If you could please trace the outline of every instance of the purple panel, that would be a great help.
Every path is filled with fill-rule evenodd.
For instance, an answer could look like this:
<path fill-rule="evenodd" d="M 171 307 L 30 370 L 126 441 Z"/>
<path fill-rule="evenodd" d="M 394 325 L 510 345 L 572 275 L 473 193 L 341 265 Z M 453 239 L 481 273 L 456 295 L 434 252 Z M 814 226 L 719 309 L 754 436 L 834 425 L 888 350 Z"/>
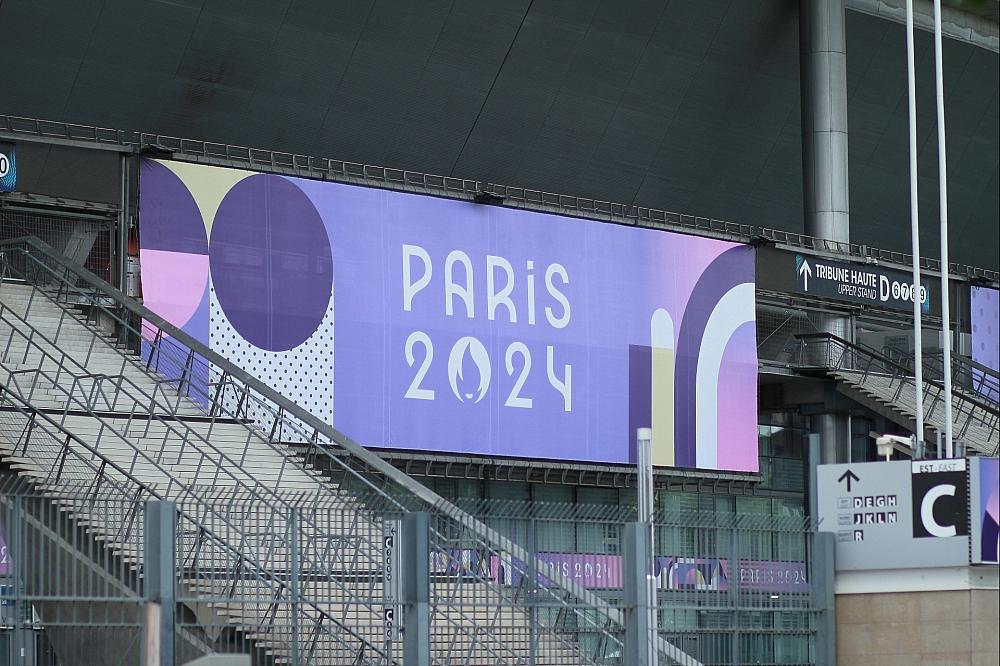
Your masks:
<path fill-rule="evenodd" d="M 540 561 L 553 567 L 563 576 L 570 579 L 576 584 L 592 589 L 620 589 L 622 585 L 622 556 L 606 554 L 580 553 L 540 553 L 536 556 Z M 507 584 L 515 587 L 520 585 L 526 565 L 519 560 L 513 560 L 513 566 L 508 562 L 494 556 L 491 571 L 492 578 L 502 584 Z M 541 587 L 551 587 L 554 583 L 547 577 L 539 572 L 537 584 Z"/>
<path fill-rule="evenodd" d="M 806 567 L 804 562 L 785 562 L 740 560 L 737 578 L 740 589 L 764 592 L 800 592 L 804 593 L 810 590 L 809 582 L 806 576 Z"/>
<path fill-rule="evenodd" d="M 728 559 L 722 558 L 700 558 L 665 556 L 656 558 L 654 574 L 658 580 L 658 588 L 665 590 L 705 590 L 728 591 L 735 580 L 741 590 L 771 593 L 808 593 L 810 588 L 806 575 L 805 562 L 786 562 L 741 560 L 737 572 L 731 572 Z M 561 553 L 538 553 L 538 559 L 557 568 L 562 575 L 585 587 L 593 589 L 622 589 L 622 556 L 605 554 Z M 520 586 L 526 566 L 523 562 L 491 556 L 488 576 L 499 583 L 514 586 Z M 479 561 L 477 551 L 464 551 L 461 555 L 453 555 L 448 561 L 467 563 L 470 570 L 485 571 L 485 563 Z M 551 580 L 539 573 L 538 584 L 543 587 L 552 586 Z M 458 569 L 453 567 L 447 570 L 453 574 Z"/>
<path fill-rule="evenodd" d="M 1000 371 L 1000 291 L 994 289 L 971 286 L 970 302 L 972 330 L 972 356 L 973 360 L 995 371 Z M 974 369 L 974 385 L 981 394 L 994 402 L 1000 402 L 1000 387 L 994 378 Z"/>
<path fill-rule="evenodd" d="M 972 545 L 979 550 L 979 561 L 986 563 L 997 563 L 1000 558 L 1000 461 L 995 458 L 980 458 L 977 465 L 979 476 L 979 496 L 972 501 L 977 503 L 977 510 L 972 519 L 980 521 L 979 530 L 973 533 L 978 533 L 980 543 Z"/>
<path fill-rule="evenodd" d="M 633 463 L 637 462 L 637 450 L 636 433 L 638 428 L 647 428 L 651 426 L 652 395 L 651 385 L 652 365 L 652 347 L 643 345 L 629 345 L 629 379 L 628 388 L 629 410 L 629 420 L 628 429 L 624 436 L 628 440 L 629 452 L 628 462 Z"/>
<path fill-rule="evenodd" d="M 751 295 L 738 311 L 750 311 L 747 322 L 720 315 L 722 297 L 754 282 L 754 250 L 719 240 L 593 222 L 567 217 L 347 185 L 253 174 L 215 197 L 222 202 L 210 225 L 210 271 L 217 301 L 237 332 L 266 360 L 270 352 L 292 349 L 314 334 L 333 355 L 332 389 L 307 386 L 286 388 L 293 401 L 305 395 L 332 403 L 334 425 L 366 446 L 491 456 L 629 463 L 636 425 L 648 425 L 651 318 L 658 309 L 667 312 L 674 332 L 677 466 L 696 466 L 706 450 L 704 466 L 715 469 L 757 471 L 756 358 Z M 162 238 L 156 227 L 168 226 L 167 210 L 188 193 L 151 168 L 142 188 L 143 240 Z M 726 335 L 705 335 L 712 318 L 726 320 Z M 715 414 L 718 433 L 697 433 L 696 426 Z M 718 385 L 695 387 L 701 376 L 717 372 Z M 707 348 L 718 368 L 698 367 Z M 204 315 L 199 308 L 189 322 L 201 330 Z M 332 318 L 323 322 L 332 297 Z M 169 261 L 155 270 L 171 271 Z"/>
<path fill-rule="evenodd" d="M 722 253 L 701 273 L 683 315 L 677 349 L 675 376 L 675 439 L 676 465 L 680 467 L 697 467 L 696 444 L 700 435 L 696 428 L 697 407 L 694 389 L 696 385 L 706 326 L 721 298 L 737 284 L 754 281 L 753 253 L 743 247 L 734 247 Z M 753 393 L 742 396 L 744 400 L 753 395 L 754 422 L 756 420 L 756 388 Z M 754 383 L 756 387 L 756 353 L 745 361 L 753 361 Z M 729 465 L 728 461 L 721 466 L 728 469 L 746 469 Z M 724 346 L 728 341 L 713 341 Z M 756 455 L 754 455 L 754 471 L 756 468 Z"/>

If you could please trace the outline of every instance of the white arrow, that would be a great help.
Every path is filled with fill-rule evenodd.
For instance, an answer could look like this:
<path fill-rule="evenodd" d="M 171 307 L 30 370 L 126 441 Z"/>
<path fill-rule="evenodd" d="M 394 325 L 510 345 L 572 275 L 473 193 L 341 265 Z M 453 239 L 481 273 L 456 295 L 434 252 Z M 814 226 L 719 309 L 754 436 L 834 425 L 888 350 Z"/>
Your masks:
<path fill-rule="evenodd" d="M 803 278 L 804 282 L 804 290 L 808 292 L 808 279 L 811 275 L 811 269 L 807 261 L 804 258 L 802 264 L 798 272 Z"/>

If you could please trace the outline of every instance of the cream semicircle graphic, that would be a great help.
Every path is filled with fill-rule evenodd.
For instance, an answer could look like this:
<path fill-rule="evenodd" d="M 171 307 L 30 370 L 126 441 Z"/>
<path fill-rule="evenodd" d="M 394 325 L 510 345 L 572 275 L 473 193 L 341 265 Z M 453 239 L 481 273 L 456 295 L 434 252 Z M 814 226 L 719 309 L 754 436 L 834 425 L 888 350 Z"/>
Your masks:
<path fill-rule="evenodd" d="M 699 468 L 717 469 L 718 465 L 718 413 L 717 409 L 720 371 L 724 353 L 729 340 L 741 325 L 755 321 L 755 284 L 747 282 L 737 285 L 726 292 L 716 305 L 707 321 L 698 356 L 695 386 L 696 452 L 696 463 Z"/>
<path fill-rule="evenodd" d="M 652 351 L 651 366 L 651 423 L 652 433 L 651 450 L 652 464 L 656 466 L 671 466 L 675 464 L 674 435 L 675 347 L 675 327 L 672 319 L 665 309 L 660 308 L 654 311 L 650 321 L 650 338 Z"/>
<path fill-rule="evenodd" d="M 232 188 L 240 181 L 257 174 L 247 171 L 180 162 L 155 160 L 160 164 L 174 173 L 180 179 L 190 192 L 201 214 L 210 243 L 211 231 L 215 216 L 222 201 Z"/>

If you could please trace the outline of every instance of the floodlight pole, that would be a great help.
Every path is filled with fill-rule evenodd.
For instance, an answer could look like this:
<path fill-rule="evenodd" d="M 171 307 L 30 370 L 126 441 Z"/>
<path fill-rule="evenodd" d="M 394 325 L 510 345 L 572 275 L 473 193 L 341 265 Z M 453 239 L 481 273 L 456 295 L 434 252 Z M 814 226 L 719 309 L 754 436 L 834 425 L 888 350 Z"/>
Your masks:
<path fill-rule="evenodd" d="M 649 639 L 645 642 L 649 650 L 646 663 L 652 666 L 656 666 L 658 657 L 657 646 L 658 629 L 657 616 L 657 593 L 654 572 L 654 559 L 655 549 L 653 516 L 654 512 L 654 498 L 651 441 L 652 443 L 652 428 L 638 428 L 636 434 L 637 439 L 638 517 L 641 528 L 647 535 L 645 553 L 640 554 L 646 573 L 645 581 L 647 589 L 646 598 L 648 604 L 645 627 Z"/>
<path fill-rule="evenodd" d="M 920 246 L 917 167 L 917 146 L 915 86 L 913 0 L 906 0 L 908 98 L 909 124 L 910 216 L 911 220 L 913 309 L 914 325 L 915 416 L 916 422 L 915 435 L 921 442 L 924 438 L 923 379 L 922 356 L 922 305 L 920 297 L 921 282 L 920 277 Z"/>
<path fill-rule="evenodd" d="M 944 432 L 946 456 L 951 459 L 954 455 L 952 432 L 952 389 L 949 284 L 948 219 L 946 139 L 944 107 L 941 19 L 941 0 L 934 0 L 934 28 L 938 147 L 940 210 L 941 283 L 943 364 L 944 368 L 945 415 L 946 423 Z"/>

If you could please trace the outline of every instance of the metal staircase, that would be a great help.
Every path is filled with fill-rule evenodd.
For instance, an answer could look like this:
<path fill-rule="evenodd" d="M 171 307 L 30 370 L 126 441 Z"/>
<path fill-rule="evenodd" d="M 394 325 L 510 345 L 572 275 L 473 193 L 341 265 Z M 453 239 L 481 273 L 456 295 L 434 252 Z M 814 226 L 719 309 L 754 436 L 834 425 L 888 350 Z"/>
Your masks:
<path fill-rule="evenodd" d="M 415 510 L 430 513 L 432 556 L 441 563 L 474 549 L 480 558 L 529 563 L 527 551 L 436 494 L 36 239 L 24 238 L 0 243 L 0 456 L 5 466 L 54 498 L 66 485 L 87 486 L 86 501 L 63 502 L 65 511 L 80 527 L 99 526 L 99 544 L 141 572 L 142 550 L 135 527 L 148 498 L 170 499 L 179 506 L 178 551 L 186 554 L 176 582 L 194 611 L 237 628 L 275 663 L 328 664 L 386 663 L 382 639 L 381 520 Z M 621 612 L 532 556 L 533 568 L 552 582 L 531 589 L 532 615 L 520 590 L 498 584 L 486 571 L 461 570 L 460 576 L 431 575 L 431 662 L 438 664 L 524 664 L 581 664 L 620 663 L 623 622 Z M 667 663 L 698 664 L 692 658 L 660 638 L 659 648 Z"/>
<path fill-rule="evenodd" d="M 913 432 L 916 426 L 913 406 L 916 402 L 916 389 L 911 360 L 909 364 L 872 349 L 852 343 L 829 333 L 796 335 L 799 342 L 793 365 L 801 372 L 820 372 L 836 379 L 838 391 Z M 952 430 L 954 437 L 964 441 L 969 451 L 995 457 L 1000 441 L 1000 408 L 976 390 L 996 381 L 996 373 L 960 360 L 953 360 L 954 386 L 951 396 L 954 423 Z M 929 442 L 935 441 L 935 430 L 945 430 L 944 387 L 937 377 L 944 373 L 942 367 L 930 364 L 923 383 L 924 439 Z"/>
<path fill-rule="evenodd" d="M 1000 404 L 1000 373 L 988 367 L 961 355 L 953 353 L 951 362 L 953 390 L 974 399 L 983 400 L 989 404 Z M 929 379 L 938 382 L 943 382 L 944 374 L 943 354 L 925 352 L 922 356 L 923 375 Z M 880 352 L 895 363 L 905 368 L 913 374 L 914 360 L 912 353 L 906 353 L 892 347 L 887 347 Z"/>

